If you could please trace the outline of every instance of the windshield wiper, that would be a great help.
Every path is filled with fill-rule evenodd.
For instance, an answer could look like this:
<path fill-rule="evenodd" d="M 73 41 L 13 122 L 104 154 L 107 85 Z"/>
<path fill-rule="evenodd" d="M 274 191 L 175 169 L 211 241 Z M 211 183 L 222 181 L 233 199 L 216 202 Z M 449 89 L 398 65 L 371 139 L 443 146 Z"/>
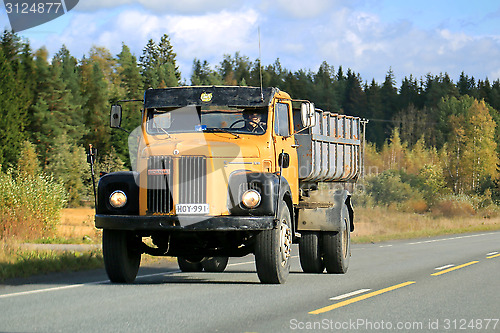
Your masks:
<path fill-rule="evenodd" d="M 241 137 L 237 134 L 227 130 L 228 129 L 220 128 L 207 128 L 203 130 L 203 132 L 216 133 L 226 133 L 234 135 L 237 138 Z"/>

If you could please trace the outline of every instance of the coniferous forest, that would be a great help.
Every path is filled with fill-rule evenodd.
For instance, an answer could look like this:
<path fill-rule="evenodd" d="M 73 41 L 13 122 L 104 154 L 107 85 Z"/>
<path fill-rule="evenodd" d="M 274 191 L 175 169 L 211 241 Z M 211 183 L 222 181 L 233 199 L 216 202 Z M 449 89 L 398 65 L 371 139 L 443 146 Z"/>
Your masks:
<path fill-rule="evenodd" d="M 15 33 L 6 30 L 0 37 L 0 162 L 2 174 L 46 174 L 65 188 L 69 204 L 78 205 L 88 199 L 90 184 L 85 151 L 91 143 L 99 150 L 99 171 L 111 171 L 129 168 L 127 133 L 109 129 L 109 108 L 114 101 L 126 99 L 141 99 L 145 89 L 187 85 L 260 85 L 259 60 L 253 60 L 237 52 L 233 55 L 223 55 L 219 64 L 211 64 L 202 59 L 193 59 L 192 72 L 189 82 L 185 82 L 176 63 L 176 53 L 167 34 L 159 40 L 149 40 L 139 56 L 133 54 L 124 42 L 120 53 L 112 54 L 103 46 L 94 46 L 80 59 L 74 57 L 64 45 L 53 56 L 43 47 L 35 51 Z M 423 201 L 427 210 L 440 196 L 453 195 L 476 196 L 481 204 L 498 201 L 500 195 L 497 186 L 500 127 L 500 79 L 475 78 L 472 72 L 451 78 L 447 73 L 430 73 L 423 77 L 414 77 L 409 73 L 398 83 L 389 67 L 383 83 L 363 77 L 353 69 L 323 62 L 316 72 L 309 69 L 287 70 L 277 58 L 273 64 L 262 64 L 263 86 L 274 86 L 289 93 L 294 98 L 312 100 L 317 108 L 368 119 L 367 131 L 366 170 L 374 176 L 367 179 L 366 189 L 373 191 L 363 198 L 375 204 L 389 204 L 406 200 Z M 140 103 L 125 103 L 123 126 L 130 131 L 139 125 Z"/>

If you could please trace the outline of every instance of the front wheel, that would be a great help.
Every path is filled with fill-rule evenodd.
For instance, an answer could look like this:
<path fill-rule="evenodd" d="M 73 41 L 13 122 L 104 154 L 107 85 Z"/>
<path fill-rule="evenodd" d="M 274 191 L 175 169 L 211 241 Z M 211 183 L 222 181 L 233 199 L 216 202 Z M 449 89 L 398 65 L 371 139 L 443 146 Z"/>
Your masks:
<path fill-rule="evenodd" d="M 285 282 L 289 274 L 290 268 L 290 262 L 292 239 L 291 221 L 290 212 L 285 202 L 281 200 L 279 214 L 279 219 L 277 227 L 271 230 L 266 230 L 262 231 L 257 235 L 255 247 L 255 256 L 256 268 L 259 279 L 262 283 L 275 284 L 281 284 Z"/>
<path fill-rule="evenodd" d="M 103 255 L 106 272 L 111 282 L 118 283 L 132 283 L 136 278 L 140 264 L 141 258 L 141 253 L 139 250 L 140 240 L 137 236 L 130 232 L 122 230 L 115 230 L 103 229 Z"/>

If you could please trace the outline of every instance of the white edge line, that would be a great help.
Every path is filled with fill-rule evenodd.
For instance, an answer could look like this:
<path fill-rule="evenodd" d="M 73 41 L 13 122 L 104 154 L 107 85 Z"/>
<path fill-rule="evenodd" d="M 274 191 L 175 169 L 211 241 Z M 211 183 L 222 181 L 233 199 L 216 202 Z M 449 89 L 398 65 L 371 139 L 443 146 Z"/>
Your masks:
<path fill-rule="evenodd" d="M 445 241 L 452 240 L 462 239 L 476 237 L 489 235 L 496 234 L 494 233 L 482 233 L 484 234 L 467 235 L 440 239 L 421 241 L 417 242 L 407 243 L 409 245 L 413 245 L 429 243 Z"/>
<path fill-rule="evenodd" d="M 79 284 L 70 285 L 41 289 L 31 290 L 22 292 L 0 295 L 0 299 L 5 298 L 34 294 L 53 291 L 63 290 L 92 285 L 102 284 L 110 282 L 110 280 L 103 280 L 101 281 L 91 282 Z M 136 279 L 146 278 L 149 277 L 161 275 L 168 275 L 181 272 L 179 269 L 174 271 L 170 271 L 159 273 L 138 276 Z"/>
<path fill-rule="evenodd" d="M 339 300 L 343 299 L 360 294 L 364 293 L 371 290 L 372 289 L 362 289 L 355 291 L 345 294 L 334 297 L 331 297 L 330 300 Z"/>
<path fill-rule="evenodd" d="M 485 254 L 488 256 L 497 254 L 500 252 L 494 251 L 496 252 L 492 252 Z"/>
<path fill-rule="evenodd" d="M 0 299 L 5 298 L 20 296 L 40 293 L 54 291 L 69 289 L 91 285 L 101 284 L 111 282 L 108 280 L 104 280 L 102 281 L 92 282 L 80 284 L 69 285 L 57 287 L 33 290 L 15 293 L 0 295 Z M 147 278 L 157 276 L 165 275 L 169 275 L 182 272 L 179 270 L 175 270 L 173 271 L 166 271 L 166 272 L 150 274 L 137 276 L 136 280 L 137 279 Z M 249 264 L 253 264 L 255 261 L 250 261 L 246 262 L 229 264 L 228 266 L 235 266 Z M 294 256 L 291 258 L 296 258 L 299 256 Z"/>
<path fill-rule="evenodd" d="M 447 264 L 449 265 L 445 265 L 440 267 L 435 268 L 435 270 L 442 270 L 448 268 L 456 266 L 453 264 Z"/>

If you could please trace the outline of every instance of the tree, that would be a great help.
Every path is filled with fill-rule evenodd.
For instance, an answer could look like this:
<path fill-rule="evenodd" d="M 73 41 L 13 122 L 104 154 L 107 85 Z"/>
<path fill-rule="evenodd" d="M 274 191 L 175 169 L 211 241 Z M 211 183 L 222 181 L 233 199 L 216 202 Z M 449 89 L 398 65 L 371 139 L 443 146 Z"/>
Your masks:
<path fill-rule="evenodd" d="M 411 104 L 400 111 L 393 119 L 395 125 L 399 130 L 402 140 L 407 142 L 412 147 L 419 139 L 424 138 L 426 142 L 432 146 L 435 145 L 435 124 L 431 114 L 433 113 L 428 108 L 418 109 L 412 104 Z"/>
<path fill-rule="evenodd" d="M 321 101 L 321 104 L 318 104 L 318 107 L 327 110 L 339 112 L 340 108 L 341 108 L 335 87 L 336 82 L 335 79 L 334 67 L 329 65 L 325 60 L 320 66 L 317 73 L 314 76 L 314 82 L 316 94 L 312 98 L 316 101 Z M 356 91 L 352 91 L 353 95 L 357 95 L 361 96 L 362 92 Z M 359 89 L 361 89 L 358 82 Z"/>
<path fill-rule="evenodd" d="M 107 85 L 105 78 L 98 62 L 88 61 L 81 65 L 82 76 L 82 80 L 81 84 L 83 93 L 86 97 L 86 101 L 83 107 L 85 118 L 85 124 L 88 131 L 84 137 L 84 141 L 85 145 L 89 144 L 93 144 L 100 152 L 104 154 L 109 151 L 111 140 L 111 135 L 109 127 L 109 94 L 107 90 Z"/>
<path fill-rule="evenodd" d="M 37 155 L 35 146 L 30 141 L 26 140 L 23 144 L 19 156 L 17 163 L 17 168 L 16 170 L 18 175 L 25 177 L 33 177 L 41 173 L 41 168 L 39 164 L 39 160 Z"/>
<path fill-rule="evenodd" d="M 204 59 L 203 63 L 199 60 L 195 58 L 193 62 L 193 72 L 191 78 L 191 84 L 195 86 L 210 85 L 222 85 L 222 80 L 219 73 L 211 68 L 208 62 Z"/>
<path fill-rule="evenodd" d="M 73 104 L 81 106 L 84 102 L 84 99 L 81 93 L 80 80 L 80 76 L 77 59 L 72 56 L 69 51 L 64 44 L 59 51 L 55 55 L 52 61 L 53 64 L 57 63 L 62 67 L 61 76 L 62 80 L 65 84 L 67 89 L 71 92 L 71 101 Z"/>
<path fill-rule="evenodd" d="M 68 202 L 70 206 L 79 206 L 84 197 L 85 192 L 84 180 L 90 172 L 87 162 L 84 148 L 73 143 L 71 143 L 67 136 L 63 133 L 54 144 L 54 151 L 48 158 L 48 162 L 51 167 L 46 170 L 63 184 L 68 194 Z"/>
<path fill-rule="evenodd" d="M 10 165 L 14 165 L 17 160 L 17 155 L 22 143 L 25 139 L 24 128 L 26 119 L 25 114 L 19 107 L 20 100 L 16 90 L 16 78 L 10 62 L 5 55 L 3 50 L 0 47 L 0 76 L 1 78 L 0 83 L 0 164 L 3 170 L 7 169 Z"/>
<path fill-rule="evenodd" d="M 390 68 L 386 75 L 385 80 L 382 84 L 380 94 L 381 92 L 381 101 L 384 106 L 384 112 L 386 119 L 392 119 L 394 115 L 398 112 L 398 102 L 397 89 L 395 85 L 395 79 L 394 74 L 391 68 Z"/>
<path fill-rule="evenodd" d="M 411 105 L 417 108 L 423 108 L 423 104 L 421 100 L 421 90 L 417 81 L 411 74 L 410 77 L 405 77 L 403 80 L 399 90 L 399 98 L 398 108 L 401 110 L 407 108 Z"/>
<path fill-rule="evenodd" d="M 490 176 L 496 179 L 498 159 L 496 152 L 497 144 L 494 137 L 496 124 L 490 114 L 488 107 L 484 101 L 480 101 L 468 96 L 464 96 L 459 99 L 453 98 L 441 101 L 440 107 L 443 108 L 453 109 L 449 116 L 449 120 L 450 130 L 448 134 L 448 139 L 442 150 L 443 162 L 446 172 L 446 177 L 449 184 L 455 193 L 470 193 L 475 191 L 479 186 L 480 179 Z"/>
<path fill-rule="evenodd" d="M 442 72 L 439 76 L 433 76 L 429 73 L 426 77 L 425 88 L 423 94 L 425 98 L 425 106 L 432 108 L 438 104 L 442 98 L 451 97 L 458 97 L 459 95 L 458 89 L 452 81 L 446 72 L 443 76 Z"/>
<path fill-rule="evenodd" d="M 172 82 L 172 86 L 177 85 L 181 78 L 181 72 L 180 72 L 176 62 L 176 54 L 173 50 L 173 46 L 171 44 L 169 36 L 165 33 L 161 38 L 159 44 L 158 43 L 159 54 L 160 66 L 165 64 L 169 64 L 173 67 L 169 70 L 173 70 L 173 74 L 175 75 L 176 81 Z M 164 82 L 167 83 L 167 81 Z"/>
<path fill-rule="evenodd" d="M 138 99 L 142 97 L 143 91 L 143 79 L 140 72 L 140 68 L 137 63 L 137 59 L 130 51 L 129 47 L 122 42 L 122 48 L 121 52 L 117 56 L 117 72 L 119 77 L 120 85 L 123 89 L 125 93 L 124 97 L 128 99 Z"/>
<path fill-rule="evenodd" d="M 381 91 L 381 87 L 373 79 L 370 85 L 365 89 L 365 93 L 367 98 L 367 108 L 366 117 L 371 120 L 366 132 L 367 140 L 376 144 L 376 146 L 380 148 L 384 143 L 385 139 L 387 135 L 385 131 L 386 126 L 384 122 L 384 107 L 382 103 Z"/>
<path fill-rule="evenodd" d="M 55 145 L 62 135 L 66 135 L 75 143 L 81 141 L 85 131 L 85 125 L 81 116 L 80 106 L 72 104 L 72 96 L 70 90 L 67 88 L 61 77 L 62 71 L 61 63 L 55 62 L 48 70 L 47 84 L 45 84 L 38 94 L 37 102 L 32 109 L 32 114 L 33 120 L 31 127 L 34 131 L 34 137 L 38 150 L 43 162 L 44 166 L 48 166 L 48 158 L 53 152 Z"/>
<path fill-rule="evenodd" d="M 394 128 L 389 141 L 385 143 L 382 149 L 381 153 L 381 157 L 384 162 L 384 168 L 387 170 L 397 170 L 401 169 L 405 170 L 407 169 L 406 160 L 406 156 L 408 152 L 407 142 L 402 142 L 399 133 L 398 129 Z"/>
<path fill-rule="evenodd" d="M 144 83 L 136 57 L 131 52 L 127 45 L 122 44 L 122 50 L 117 56 L 117 68 L 122 94 L 119 98 L 128 100 L 135 99 L 142 99 Z M 129 168 L 131 167 L 129 159 L 128 142 L 128 135 L 125 131 L 111 130 L 112 146 L 112 151 L 116 152 L 120 159 L 126 163 Z M 130 132 L 140 125 L 141 120 L 139 111 L 140 107 L 139 103 L 135 102 L 131 103 L 122 103 L 123 111 L 122 127 Z"/>
<path fill-rule="evenodd" d="M 361 87 L 361 78 L 359 74 L 355 75 L 349 68 L 347 75 L 345 90 L 345 95 L 343 107 L 344 113 L 348 115 L 359 116 L 363 117 L 366 116 L 367 102 L 365 94 Z"/>
<path fill-rule="evenodd" d="M 467 95 L 473 97 L 477 97 L 477 93 L 475 80 L 474 77 L 470 77 L 467 75 L 462 71 L 457 85 L 458 91 L 461 96 Z"/>
<path fill-rule="evenodd" d="M 176 62 L 176 55 L 170 42 L 168 35 L 164 34 L 161 39 L 159 44 L 156 44 L 151 38 L 148 42 L 146 46 L 143 50 L 143 54 L 140 58 L 142 69 L 141 73 L 144 77 L 145 89 L 152 88 L 161 88 L 165 87 L 178 86 L 181 75 Z"/>

